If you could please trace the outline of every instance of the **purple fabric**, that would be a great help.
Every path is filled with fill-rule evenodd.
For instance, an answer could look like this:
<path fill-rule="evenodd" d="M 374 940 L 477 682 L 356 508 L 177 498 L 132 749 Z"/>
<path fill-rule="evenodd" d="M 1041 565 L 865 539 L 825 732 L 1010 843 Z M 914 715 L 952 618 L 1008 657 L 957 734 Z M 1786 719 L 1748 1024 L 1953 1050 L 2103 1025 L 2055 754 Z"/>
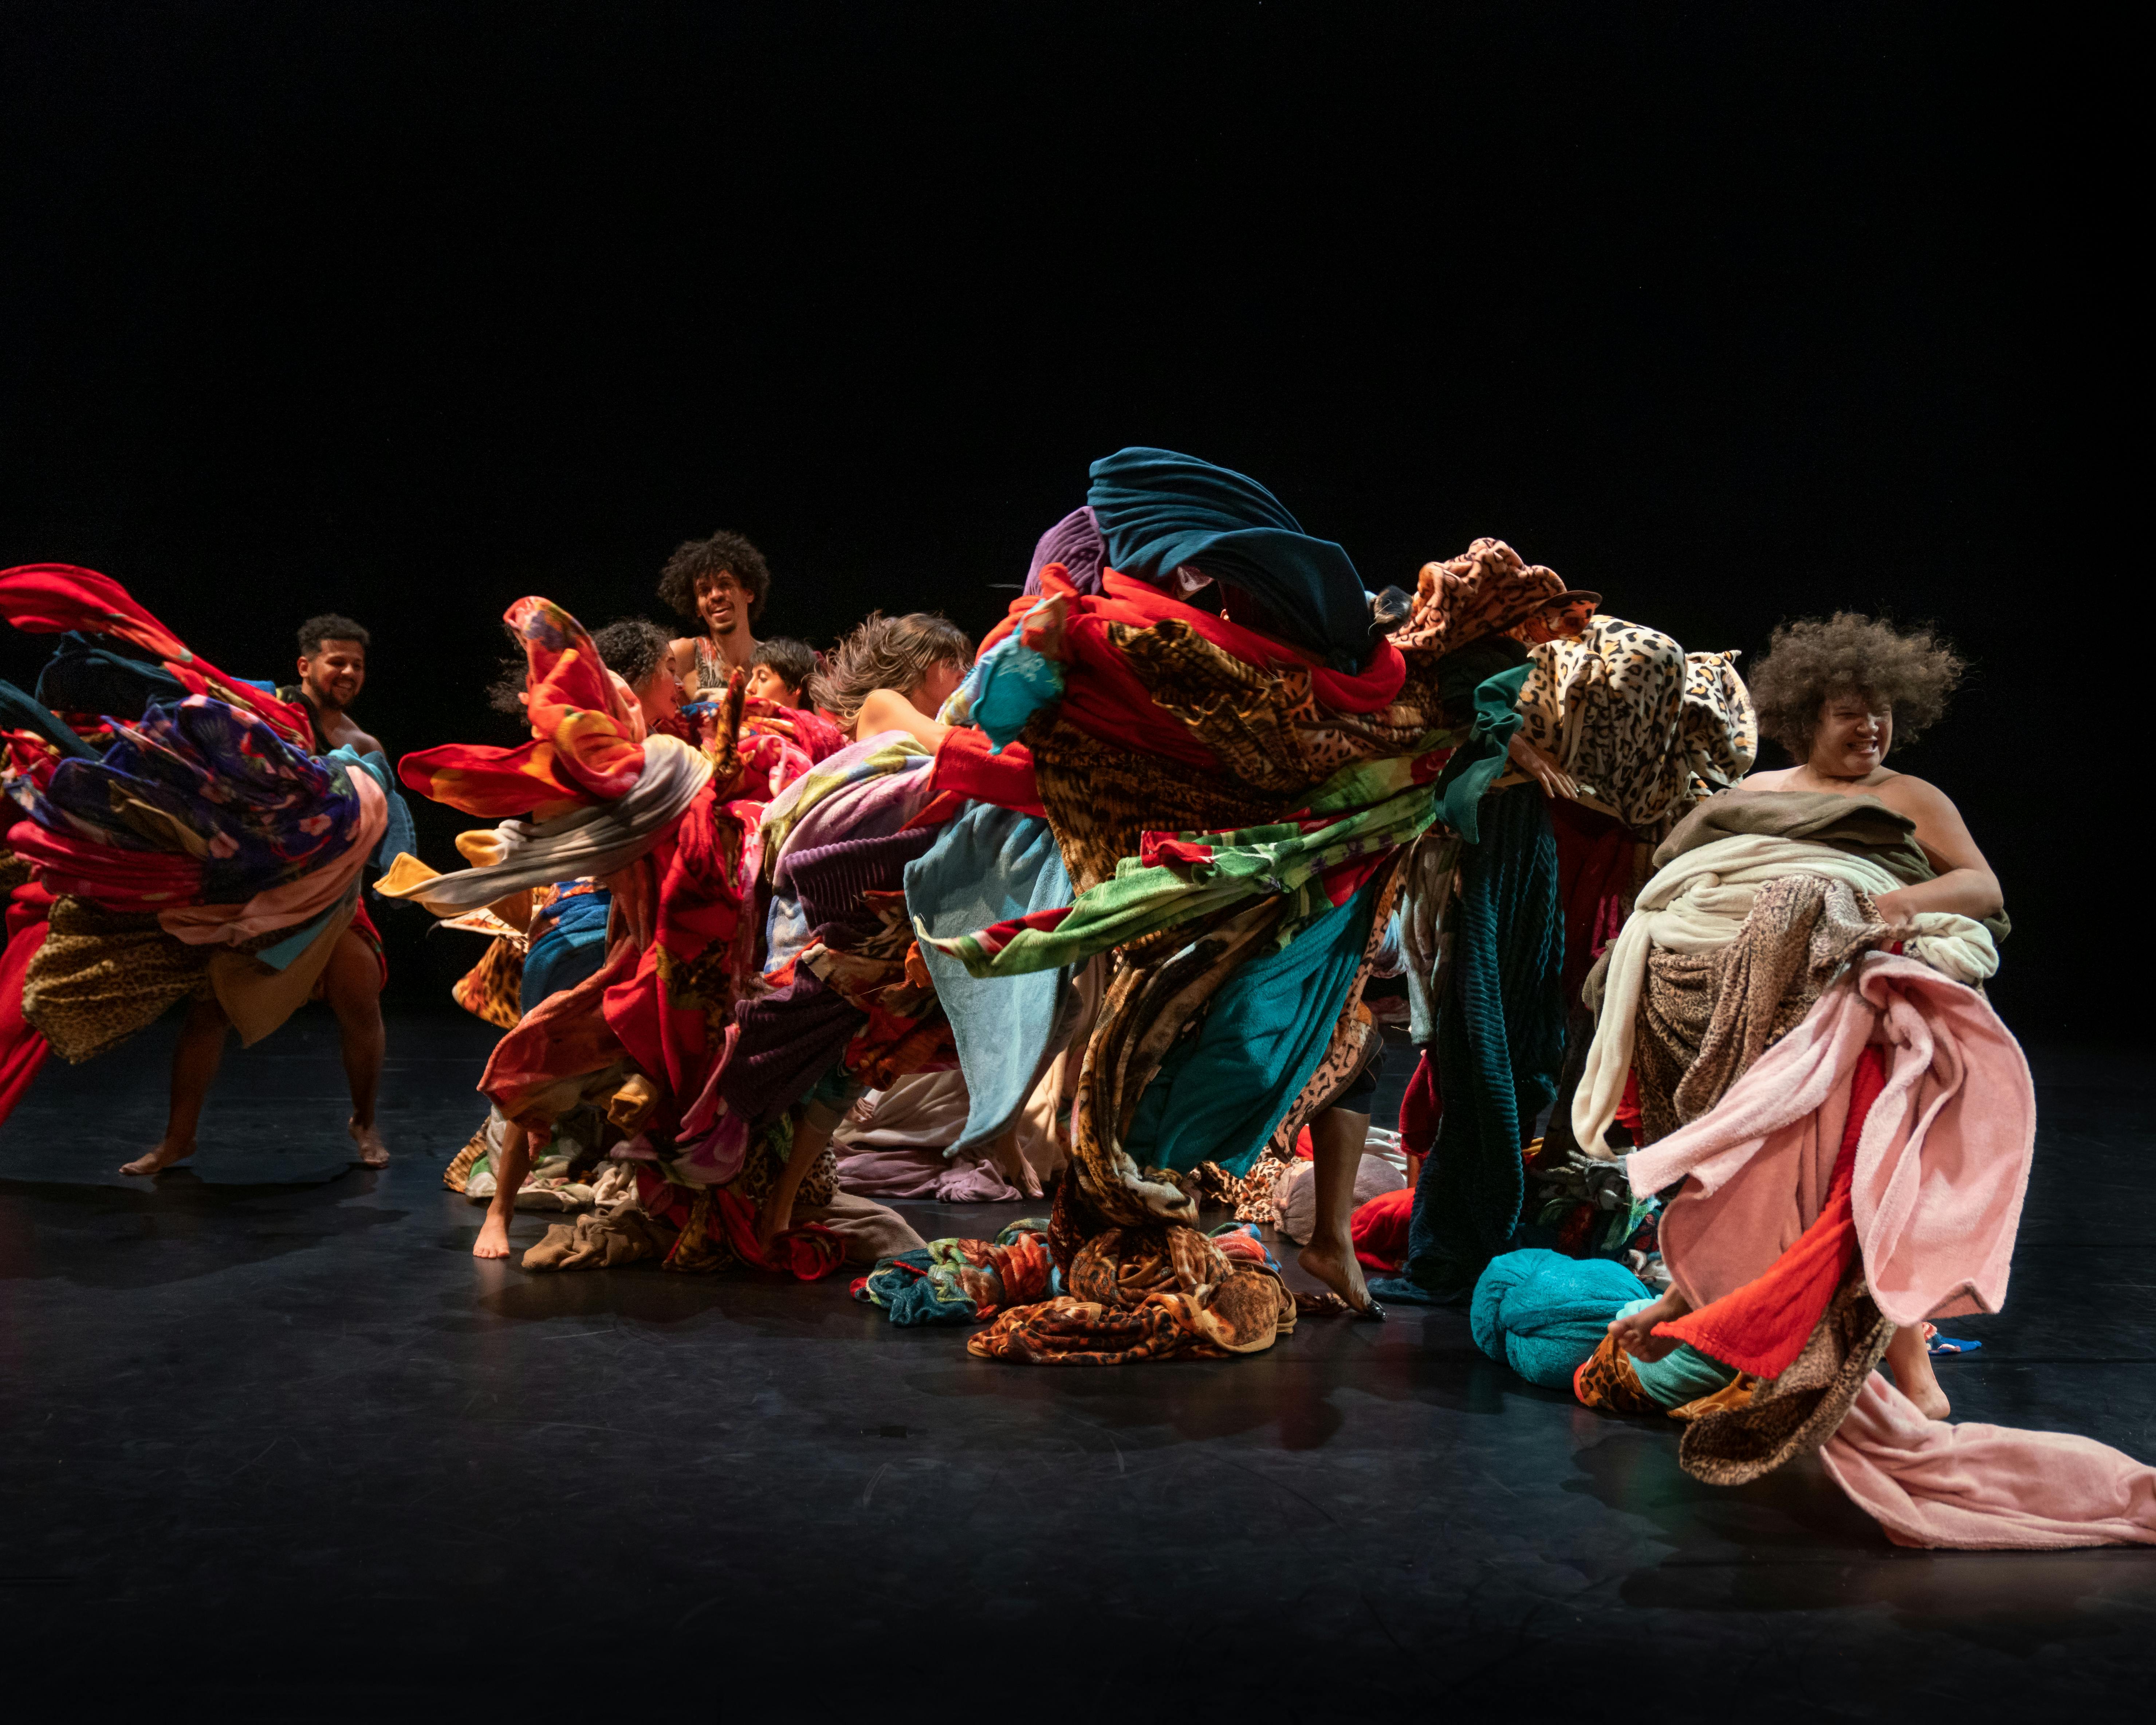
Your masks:
<path fill-rule="evenodd" d="M 976 1162 L 967 1157 L 947 1158 L 942 1150 L 931 1147 L 870 1147 L 838 1160 L 839 1184 L 843 1190 L 861 1196 L 906 1199 L 932 1199 L 947 1203 L 1014 1202 L 1026 1195 L 1009 1184 L 992 1164 Z"/>
<path fill-rule="evenodd" d="M 737 1034 L 718 1081 L 720 1093 L 732 1111 L 761 1126 L 804 1096 L 837 1060 L 867 1018 L 806 966 L 798 966 L 790 983 L 737 1008 Z M 781 889 L 795 894 L 815 942 L 844 952 L 881 928 L 881 920 L 862 900 L 866 890 L 903 891 L 904 865 L 933 846 L 941 829 L 926 828 L 873 838 L 844 840 L 810 850 L 790 850 L 778 870 Z"/>
<path fill-rule="evenodd" d="M 837 841 L 876 838 L 896 832 L 921 811 L 932 796 L 929 781 L 932 757 L 925 757 L 903 771 L 867 778 L 829 794 L 808 810 L 788 834 L 782 855 L 815 849 Z"/>
<path fill-rule="evenodd" d="M 1075 510 L 1043 534 L 1036 545 L 1024 587 L 1026 594 L 1037 594 L 1042 591 L 1041 572 L 1050 563 L 1064 564 L 1073 585 L 1081 594 L 1097 595 L 1103 590 L 1102 572 L 1106 558 L 1106 544 L 1091 506 Z"/>

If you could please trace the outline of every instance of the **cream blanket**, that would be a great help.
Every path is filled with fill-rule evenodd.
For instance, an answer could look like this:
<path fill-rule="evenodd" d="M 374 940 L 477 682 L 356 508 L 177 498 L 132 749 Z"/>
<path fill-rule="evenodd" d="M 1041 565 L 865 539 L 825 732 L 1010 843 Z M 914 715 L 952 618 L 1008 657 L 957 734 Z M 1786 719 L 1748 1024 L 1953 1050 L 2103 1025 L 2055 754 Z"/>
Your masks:
<path fill-rule="evenodd" d="M 1681 854 L 1648 880 L 1617 941 L 1604 957 L 1595 1032 L 1572 1106 L 1572 1123 L 1578 1144 L 1590 1153 L 1609 1156 L 1604 1134 L 1612 1122 L 1632 1063 L 1635 1028 L 1651 947 L 1691 954 L 1712 952 L 1730 943 L 1748 915 L 1758 889 L 1774 879 L 1800 873 L 1839 881 L 1876 896 L 1905 885 L 1877 863 L 1825 844 L 1748 833 L 1722 839 Z M 1925 912 L 1912 919 L 1914 935 L 1905 942 L 1905 953 L 1958 983 L 1975 983 L 1996 973 L 1999 953 L 1987 929 L 1973 919 L 1950 913 Z"/>

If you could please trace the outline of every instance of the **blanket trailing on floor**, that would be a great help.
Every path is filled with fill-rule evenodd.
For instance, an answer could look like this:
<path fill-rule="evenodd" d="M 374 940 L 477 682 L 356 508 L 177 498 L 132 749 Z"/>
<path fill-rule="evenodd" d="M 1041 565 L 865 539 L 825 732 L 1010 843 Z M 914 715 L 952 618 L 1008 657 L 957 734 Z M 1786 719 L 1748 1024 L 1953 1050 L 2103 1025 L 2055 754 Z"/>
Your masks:
<path fill-rule="evenodd" d="M 1847 1266 L 1794 1360 L 1735 1407 L 1692 1422 L 1679 1453 L 1688 1470 L 1712 1481 L 1733 1482 L 1819 1448 L 1829 1471 L 1899 1543 L 2015 1547 L 2156 1542 L 2156 1471 L 2102 1445 L 2064 1435 L 1932 1423 L 1872 1370 L 1897 1327 L 1998 1307 L 2003 1302 L 2033 1144 L 2035 1096 L 2020 1049 L 1980 994 L 1918 961 L 1868 952 L 1702 1117 L 1627 1159 L 1635 1192 L 1684 1183 L 1664 1211 L 1661 1239 L 1666 1265 L 1699 1322 L 1676 1334 L 1774 1366 L 1839 1264 Z"/>

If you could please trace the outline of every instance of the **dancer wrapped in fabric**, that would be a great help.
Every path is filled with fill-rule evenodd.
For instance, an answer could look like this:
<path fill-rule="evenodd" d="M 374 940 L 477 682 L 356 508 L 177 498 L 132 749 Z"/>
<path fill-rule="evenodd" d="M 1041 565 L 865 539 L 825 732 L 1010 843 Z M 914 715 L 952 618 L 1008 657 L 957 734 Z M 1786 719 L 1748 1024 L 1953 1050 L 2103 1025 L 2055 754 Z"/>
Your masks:
<path fill-rule="evenodd" d="M 362 939 L 361 873 L 370 856 L 408 844 L 408 824 L 381 757 L 340 747 L 316 759 L 308 713 L 208 664 L 107 577 L 66 565 L 35 565 L 0 572 L 0 613 L 20 629 L 66 636 L 34 699 L 0 684 L 10 729 L 8 791 L 19 813 L 6 839 L 12 897 L 7 956 L 0 968 L 0 1118 L 18 1100 L 50 1048 L 76 1063 L 113 1050 L 183 999 L 190 1004 L 174 1056 L 170 1113 L 161 1142 L 121 1172 L 147 1175 L 192 1155 L 203 1103 L 232 1027 L 251 1045 L 315 994 L 325 992 L 346 1027 L 378 1022 L 379 943 Z M 378 1040 L 371 1067 L 351 1061 L 355 1110 L 349 1130 L 367 1166 L 388 1160 L 372 1120 Z"/>
<path fill-rule="evenodd" d="M 825 1168 L 806 1170 L 797 1181 L 799 1205 L 769 1202 L 787 1183 L 791 1121 L 722 1119 L 712 1087 L 735 1037 L 737 1008 L 756 973 L 755 886 L 766 803 L 809 773 L 794 713 L 747 713 L 739 672 L 706 749 L 643 732 L 642 715 L 572 616 L 539 598 L 513 605 L 506 619 L 529 655 L 526 701 L 533 740 L 515 749 L 451 746 L 405 757 L 399 768 L 407 783 L 470 814 L 511 817 L 459 840 L 473 868 L 441 876 L 407 858 L 382 887 L 450 916 L 583 875 L 604 884 L 612 897 L 606 962 L 573 986 L 538 1001 L 496 1048 L 480 1086 L 508 1124 L 495 1150 L 496 1190 L 475 1254 L 506 1256 L 508 1224 L 534 1149 L 544 1150 L 564 1120 L 594 1110 L 607 1123 L 592 1147 L 608 1151 L 603 1204 L 526 1254 L 526 1268 L 579 1267 L 660 1255 L 671 1269 L 707 1269 L 737 1261 L 812 1276 L 827 1272 L 850 1252 L 867 1259 L 917 1239 L 887 1210 L 836 1194 Z"/>
<path fill-rule="evenodd" d="M 1584 1399 L 1625 1410 L 1656 1403 L 1632 1361 L 1660 1362 L 1680 1345 L 1750 1381 L 1686 1425 L 1679 1454 L 1686 1470 L 1712 1483 L 1739 1483 L 1816 1450 L 1830 1475 L 1901 1543 L 1956 1546 L 2038 1546 L 2156 1541 L 2156 1472 L 2086 1439 L 1953 1425 L 1922 1340 L 1925 1321 L 1998 1309 L 2004 1297 L 2033 1144 L 2034 1094 L 2022 1053 L 1981 992 L 2005 930 L 1999 883 L 1944 793 L 1884 764 L 1890 747 L 1937 720 L 1961 665 L 1934 637 L 1845 614 L 1782 628 L 1752 682 L 1764 726 L 1798 762 L 1697 808 L 1661 847 L 1635 910 L 1588 981 L 1599 1021 L 1571 1117 L 1581 1147 L 1601 1153 L 1629 1074 L 1636 1080 L 1644 1144 L 1626 1158 L 1630 1184 L 1641 1196 L 1676 1187 L 1660 1226 L 1669 1292 L 1618 1317 L 1575 1381 Z"/>
<path fill-rule="evenodd" d="M 959 698 L 998 755 L 955 730 L 941 745 L 953 780 L 978 797 L 1045 815 L 1077 897 L 932 944 L 978 978 L 1019 978 L 1114 954 L 1075 1088 L 1069 1130 L 1074 1169 L 1058 1188 L 1050 1243 L 1069 1295 L 1004 1312 L 968 1345 L 978 1353 L 1040 1363 L 1082 1363 L 1257 1351 L 1294 1325 L 1296 1306 L 1247 1231 L 1207 1236 L 1195 1227 L 1205 1166 L 1240 1177 L 1265 1147 L 1311 1125 L 1317 1163 L 1318 1224 L 1300 1261 L 1356 1312 L 1373 1315 L 1348 1226 L 1368 1115 L 1360 1084 L 1380 1047 L 1358 996 L 1394 905 L 1407 849 L 1439 822 L 1472 835 L 1483 791 L 1502 769 L 1523 667 L 1488 664 L 1449 632 L 1455 593 L 1428 578 L 1389 638 L 1343 549 L 1307 535 L 1270 494 L 1245 476 L 1163 449 L 1131 449 L 1094 465 L 1087 509 L 1058 528 L 1076 544 L 1098 526 L 1098 591 L 1087 593 L 1054 561 L 988 645 Z M 1564 593 L 1554 575 L 1536 571 L 1532 611 Z M 1001 764 L 1014 741 L 1025 752 L 1022 771 Z"/>

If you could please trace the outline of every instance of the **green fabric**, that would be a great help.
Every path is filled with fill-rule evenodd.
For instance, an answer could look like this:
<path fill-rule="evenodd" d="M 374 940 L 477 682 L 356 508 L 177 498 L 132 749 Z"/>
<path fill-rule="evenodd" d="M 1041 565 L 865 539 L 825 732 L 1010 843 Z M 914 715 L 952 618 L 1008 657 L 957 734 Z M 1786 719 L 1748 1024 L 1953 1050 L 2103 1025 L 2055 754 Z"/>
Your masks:
<path fill-rule="evenodd" d="M 1255 955 L 1238 967 L 1210 1001 L 1197 1037 L 1184 1039 L 1171 1050 L 1140 1099 L 1122 1147 L 1142 1168 L 1164 1167 L 1186 1172 L 1210 1159 L 1237 1178 L 1248 1171 L 1322 1060 L 1368 941 L 1378 888 L 1373 881 L 1309 927 L 1284 949 Z"/>
<path fill-rule="evenodd" d="M 1687 1344 L 1680 1344 L 1671 1354 L 1658 1361 L 1632 1360 L 1635 1372 L 1645 1390 L 1665 1408 L 1676 1408 L 1724 1388 L 1737 1374 L 1731 1368 L 1702 1353 Z M 1653 1303 L 1651 1298 L 1635 1298 L 1612 1314 L 1612 1319 L 1627 1317 Z"/>
<path fill-rule="evenodd" d="M 1563 944 L 1555 844 L 1544 793 L 1531 782 L 1497 793 L 1484 809 L 1482 839 L 1461 849 L 1454 942 L 1432 1053 L 1444 1109 L 1429 1163 L 1417 1184 L 1404 1278 L 1445 1304 L 1467 1298 L 1491 1255 L 1503 1250 L 1517 1226 L 1525 1189 L 1520 1153 L 1539 1110 L 1553 1100 L 1563 1053 L 1563 1014 L 1560 983 Z"/>
<path fill-rule="evenodd" d="M 1336 816 L 1310 832 L 1293 822 L 1255 827 L 1217 836 L 1210 860 L 1178 868 L 1143 866 L 1134 856 L 1121 860 L 1116 875 L 1080 896 L 1058 927 L 1018 931 L 999 950 L 990 951 L 977 934 L 937 938 L 916 919 L 919 939 L 956 959 L 976 977 L 1012 976 L 1070 965 L 1159 930 L 1275 894 L 1295 899 L 1279 937 L 1284 946 L 1333 910 L 1317 877 L 1339 863 L 1407 845 L 1440 819 L 1472 838 L 1484 791 L 1504 770 L 1507 742 L 1522 722 L 1514 706 L 1528 669 L 1522 665 L 1485 680 L 1472 689 L 1472 721 L 1441 771 L 1425 784 L 1414 783 L 1419 757 L 1389 757 L 1345 768 L 1318 789 L 1306 808 L 1312 819 Z"/>

